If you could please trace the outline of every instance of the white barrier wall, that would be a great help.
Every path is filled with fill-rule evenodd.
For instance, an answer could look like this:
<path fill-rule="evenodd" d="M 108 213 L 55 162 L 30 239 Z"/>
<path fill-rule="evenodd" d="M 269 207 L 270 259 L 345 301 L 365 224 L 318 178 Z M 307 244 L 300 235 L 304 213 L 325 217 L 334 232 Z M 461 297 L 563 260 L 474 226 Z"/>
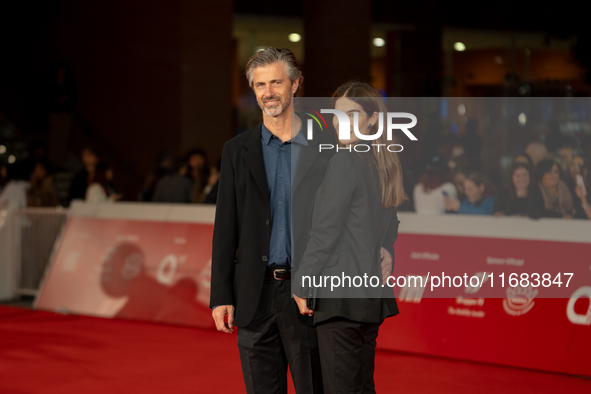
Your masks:
<path fill-rule="evenodd" d="M 74 201 L 69 210 L 69 216 L 111 219 L 134 220 L 191 223 L 213 224 L 215 216 L 215 206 L 211 205 L 147 203 L 123 202 L 111 204 L 91 204 L 80 201 Z"/>
<path fill-rule="evenodd" d="M 532 240 L 574 242 L 591 243 L 591 221 L 585 220 L 544 219 L 534 220 L 526 218 L 477 216 L 452 214 L 444 215 L 418 215 L 414 213 L 400 212 L 400 234 L 420 234 Z M 141 203 L 89 204 L 76 200 L 67 213 L 71 216 L 111 219 L 189 223 L 213 224 L 215 215 L 215 206 L 205 205 Z M 14 226 L 14 208 L 7 205 L 0 210 L 4 216 L 1 220 L 4 224 L 0 228 L 0 300 L 7 300 L 16 297 L 17 266 L 16 246 L 18 234 Z"/>
<path fill-rule="evenodd" d="M 0 301 L 9 300 L 15 298 L 16 294 L 16 255 L 15 257 L 16 250 L 15 246 L 16 242 L 16 235 L 14 229 L 14 216 L 17 204 L 11 201 L 0 206 Z"/>
<path fill-rule="evenodd" d="M 591 220 L 573 219 L 531 219 L 523 217 L 499 217 L 475 215 L 448 214 L 442 215 L 420 215 L 413 213 L 400 212 L 398 216 L 400 221 L 400 233 L 476 237 L 515 239 L 591 243 Z"/>
<path fill-rule="evenodd" d="M 401 211 L 398 215 L 400 222 L 400 233 L 499 238 L 537 240 L 591 243 L 591 221 L 575 219 L 533 219 L 517 217 L 499 217 L 472 215 L 449 214 L 443 215 L 421 215 Z M 88 204 L 81 202 L 75 202 L 70 209 L 70 215 L 86 217 L 131 220 L 143 220 L 173 222 L 213 224 L 215 216 L 215 207 L 208 205 L 138 203 Z"/>

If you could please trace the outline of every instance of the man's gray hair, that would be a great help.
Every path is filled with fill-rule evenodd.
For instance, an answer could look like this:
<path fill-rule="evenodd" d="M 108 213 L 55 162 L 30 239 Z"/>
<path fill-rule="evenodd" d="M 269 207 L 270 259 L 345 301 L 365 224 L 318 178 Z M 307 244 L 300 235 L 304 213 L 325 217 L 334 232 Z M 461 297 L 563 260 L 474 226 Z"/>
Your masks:
<path fill-rule="evenodd" d="M 267 47 L 267 48 L 254 54 L 247 63 L 245 73 L 251 88 L 253 87 L 253 70 L 258 67 L 265 66 L 279 62 L 283 62 L 286 67 L 286 72 L 292 83 L 299 79 L 300 85 L 303 80 L 303 76 L 295 56 L 292 51 L 286 48 L 281 48 Z"/>

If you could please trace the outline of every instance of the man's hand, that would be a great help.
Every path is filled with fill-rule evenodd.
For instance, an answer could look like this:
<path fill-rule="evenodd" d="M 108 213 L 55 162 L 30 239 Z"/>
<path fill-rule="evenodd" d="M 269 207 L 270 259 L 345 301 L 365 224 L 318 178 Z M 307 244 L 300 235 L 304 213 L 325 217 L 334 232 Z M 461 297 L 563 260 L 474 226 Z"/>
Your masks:
<path fill-rule="evenodd" d="M 217 330 L 226 333 L 232 333 L 234 328 L 233 324 L 234 318 L 234 314 L 235 308 L 231 305 L 221 305 L 213 309 L 212 314 Z M 227 324 L 224 320 L 224 318 L 227 314 Z"/>
<path fill-rule="evenodd" d="M 305 298 L 300 298 L 294 295 L 293 294 L 294 300 L 295 300 L 301 314 L 303 315 L 307 315 L 312 316 L 314 313 L 314 311 L 308 308 L 307 305 L 307 299 Z"/>
<path fill-rule="evenodd" d="M 392 272 L 393 266 L 392 256 L 390 254 L 386 249 L 382 247 L 380 253 L 381 260 L 382 278 L 382 284 L 386 285 L 388 277 L 390 276 Z"/>

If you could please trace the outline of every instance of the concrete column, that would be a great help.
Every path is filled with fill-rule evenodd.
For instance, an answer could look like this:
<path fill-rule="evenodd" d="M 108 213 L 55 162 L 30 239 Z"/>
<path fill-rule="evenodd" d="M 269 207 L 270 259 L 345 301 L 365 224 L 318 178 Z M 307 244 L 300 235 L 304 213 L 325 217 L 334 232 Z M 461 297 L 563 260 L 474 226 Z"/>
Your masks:
<path fill-rule="evenodd" d="M 387 42 L 388 95 L 404 97 L 441 96 L 443 86 L 443 44 L 441 14 L 438 2 L 432 0 L 428 0 L 423 6 L 410 9 L 405 16 L 406 20 L 414 26 L 411 30 L 395 31 L 389 32 Z"/>
<path fill-rule="evenodd" d="M 232 137 L 232 104 L 231 100 L 232 84 L 232 63 L 234 59 L 234 48 L 232 38 L 232 24 L 233 0 L 204 1 L 182 0 L 181 25 L 180 102 L 180 139 L 179 151 L 184 152 L 198 146 L 204 148 L 209 154 L 211 159 L 215 160 L 220 157 L 224 143 Z"/>
<path fill-rule="evenodd" d="M 349 79 L 356 78 L 368 81 L 370 74 L 370 55 L 371 1 L 363 0 L 326 0 L 320 1 L 307 0 L 304 2 L 305 36 L 304 95 L 310 97 L 325 97 L 331 95 L 337 87 Z"/>

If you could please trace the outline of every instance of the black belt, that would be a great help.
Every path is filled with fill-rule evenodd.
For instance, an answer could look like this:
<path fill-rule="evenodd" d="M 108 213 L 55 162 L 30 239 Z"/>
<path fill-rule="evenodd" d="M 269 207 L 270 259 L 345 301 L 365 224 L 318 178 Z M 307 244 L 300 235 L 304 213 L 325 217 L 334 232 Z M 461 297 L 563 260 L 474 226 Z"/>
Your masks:
<path fill-rule="evenodd" d="M 276 280 L 282 280 L 291 279 L 291 268 L 289 267 L 267 267 L 265 275 L 266 277 L 275 279 Z"/>

